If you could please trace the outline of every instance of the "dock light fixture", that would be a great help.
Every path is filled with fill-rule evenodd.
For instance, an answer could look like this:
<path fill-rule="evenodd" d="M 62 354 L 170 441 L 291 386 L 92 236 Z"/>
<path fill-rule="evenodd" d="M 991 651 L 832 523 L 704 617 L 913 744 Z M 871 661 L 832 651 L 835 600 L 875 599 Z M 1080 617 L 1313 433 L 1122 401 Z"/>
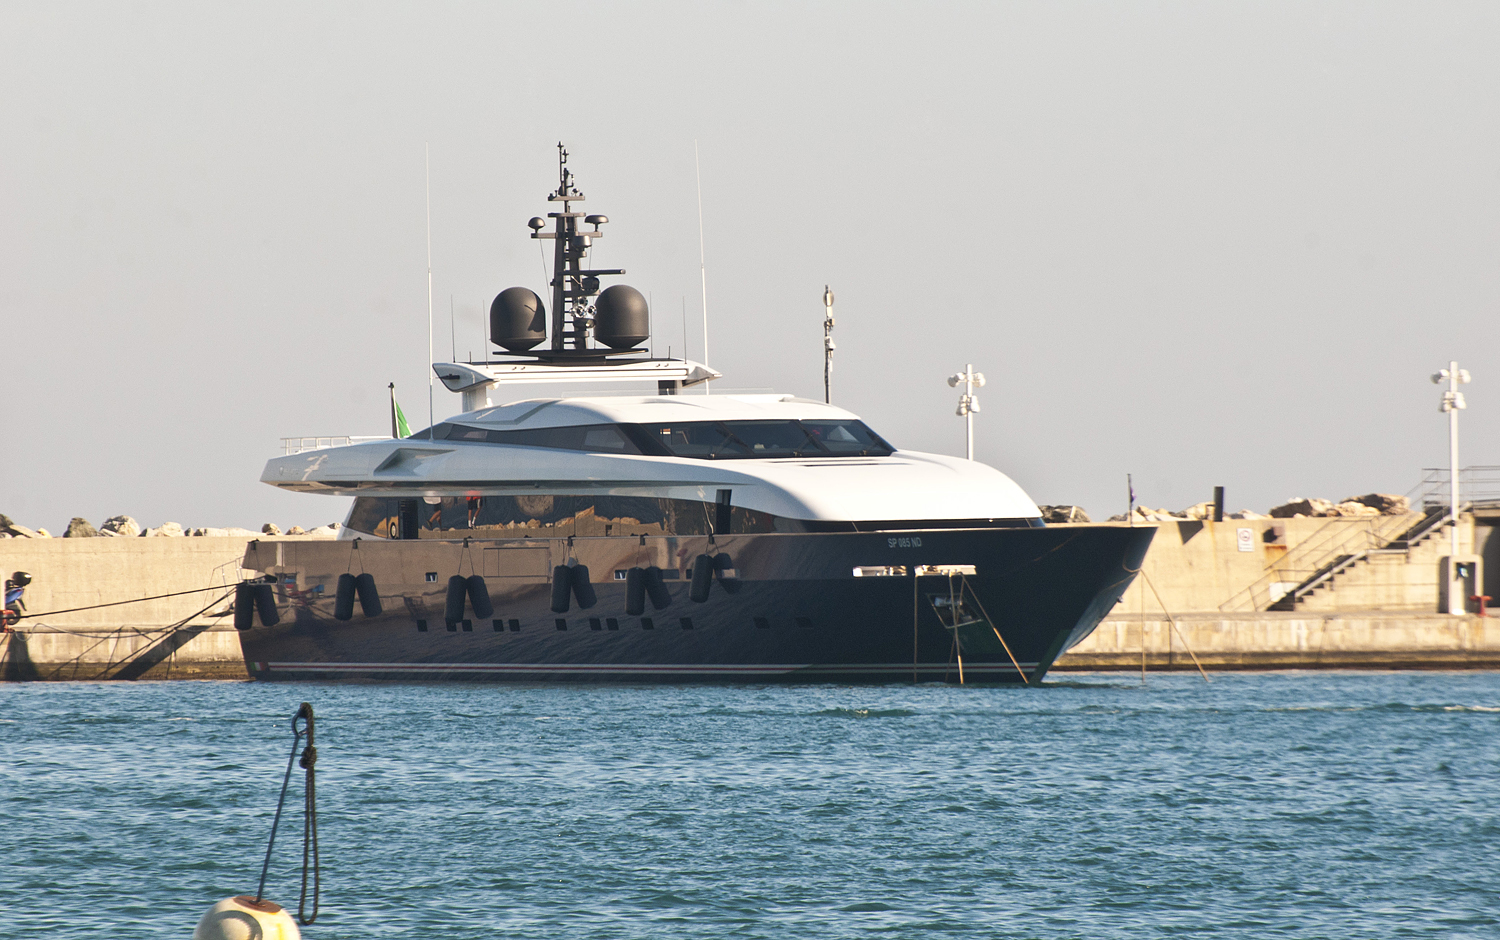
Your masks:
<path fill-rule="evenodd" d="M 1450 554 L 1454 565 L 1459 555 L 1459 538 L 1458 534 L 1460 503 L 1460 490 L 1458 452 L 1458 412 L 1466 408 L 1466 400 L 1457 386 L 1471 382 L 1469 371 L 1459 368 L 1456 361 L 1450 361 L 1448 368 L 1440 370 L 1430 377 L 1434 384 L 1448 383 L 1448 389 L 1443 392 L 1440 408 L 1449 418 L 1450 480 Z M 1455 591 L 1451 576 L 1448 597 L 1449 614 L 1466 614 L 1465 592 L 1461 589 Z"/>
<path fill-rule="evenodd" d="M 952 387 L 964 386 L 964 391 L 961 395 L 956 414 L 966 419 L 966 456 L 970 461 L 974 460 L 973 443 L 973 414 L 981 410 L 973 389 L 984 386 L 986 377 L 981 373 L 975 372 L 972 364 L 966 364 L 965 372 L 952 375 L 948 378 L 948 384 Z"/>

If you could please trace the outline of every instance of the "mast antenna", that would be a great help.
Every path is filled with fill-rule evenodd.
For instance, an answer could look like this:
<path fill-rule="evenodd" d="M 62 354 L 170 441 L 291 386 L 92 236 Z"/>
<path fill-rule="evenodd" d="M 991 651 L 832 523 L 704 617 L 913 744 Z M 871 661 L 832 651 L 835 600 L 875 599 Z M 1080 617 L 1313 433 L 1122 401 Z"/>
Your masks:
<path fill-rule="evenodd" d="M 706 365 L 709 359 L 708 344 L 708 325 L 706 291 L 706 265 L 704 245 L 704 235 L 701 176 L 701 166 L 699 155 L 698 142 L 695 138 L 695 171 L 697 182 L 698 210 L 700 233 L 700 275 L 702 295 L 703 335 L 703 359 Z M 712 394 L 709 386 L 705 383 L 704 389 L 705 395 Z"/>
<path fill-rule="evenodd" d="M 428 303 L 429 311 L 429 353 L 428 357 L 429 401 L 429 440 L 432 440 L 432 428 L 435 423 L 434 410 L 434 374 L 430 366 L 433 359 L 433 291 L 430 204 L 430 143 L 424 143 L 426 212 L 427 270 Z"/>
<path fill-rule="evenodd" d="M 831 374 L 833 366 L 833 356 L 835 345 L 832 334 L 835 323 L 833 314 L 834 294 L 826 283 L 823 298 L 823 302 L 825 306 L 824 335 L 825 366 L 824 371 L 825 397 L 825 403 L 831 403 Z"/>

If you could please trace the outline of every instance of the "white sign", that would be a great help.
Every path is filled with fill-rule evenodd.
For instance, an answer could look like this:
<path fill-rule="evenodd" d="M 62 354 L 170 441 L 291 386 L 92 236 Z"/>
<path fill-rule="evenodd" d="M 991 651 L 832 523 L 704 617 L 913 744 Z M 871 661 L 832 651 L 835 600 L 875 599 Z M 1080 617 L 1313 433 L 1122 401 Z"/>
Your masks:
<path fill-rule="evenodd" d="M 1237 547 L 1240 552 L 1251 552 L 1254 550 L 1253 529 L 1241 527 L 1236 529 L 1237 535 Z"/>

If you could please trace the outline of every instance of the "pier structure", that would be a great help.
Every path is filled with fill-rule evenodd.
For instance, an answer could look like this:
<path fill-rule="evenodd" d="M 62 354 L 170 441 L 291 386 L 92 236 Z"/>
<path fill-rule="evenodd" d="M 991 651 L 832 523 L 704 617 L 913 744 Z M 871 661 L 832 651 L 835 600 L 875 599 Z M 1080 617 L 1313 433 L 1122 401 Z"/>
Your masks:
<path fill-rule="evenodd" d="M 1140 669 L 1143 655 L 1148 669 L 1193 669 L 1193 654 L 1208 669 L 1321 668 L 1500 668 L 1500 619 L 1480 614 L 1481 597 L 1500 597 L 1500 500 L 1464 507 L 1455 527 L 1461 557 L 1474 559 L 1462 581 L 1466 613 L 1449 615 L 1445 570 L 1455 535 L 1446 510 L 1354 518 L 1179 520 L 1162 523 L 1137 578 L 1099 628 L 1059 660 L 1053 670 Z M 0 539 L 0 569 L 33 574 L 26 598 L 29 613 L 66 612 L 22 619 L 15 632 L 0 636 L 0 679 L 9 681 L 180 678 L 242 678 L 247 676 L 229 604 L 250 537 Z M 296 537 L 256 537 L 267 546 Z"/>
<path fill-rule="evenodd" d="M 1194 669 L 1193 654 L 1207 668 L 1500 668 L 1500 620 L 1486 614 L 1489 598 L 1500 597 L 1500 500 L 1463 507 L 1455 524 L 1446 505 L 1416 512 L 1358 518 L 1179 520 L 1162 523 L 1136 580 L 1097 629 L 1060 659 L 1053 669 L 1140 669 L 1143 658 L 1148 668 Z M 1456 582 L 1448 577 L 1455 557 L 1462 562 Z M 1463 593 L 1450 599 L 1450 584 Z M 1449 614 L 1450 602 L 1464 613 Z"/>

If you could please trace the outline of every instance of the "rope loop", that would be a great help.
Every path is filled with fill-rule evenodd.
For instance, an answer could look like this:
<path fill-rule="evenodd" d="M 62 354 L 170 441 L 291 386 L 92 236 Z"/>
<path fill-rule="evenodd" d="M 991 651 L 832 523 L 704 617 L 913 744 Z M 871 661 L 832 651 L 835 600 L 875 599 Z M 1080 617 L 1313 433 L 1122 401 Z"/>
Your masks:
<path fill-rule="evenodd" d="M 313 923 L 317 918 L 320 899 L 320 872 L 317 829 L 315 775 L 316 754 L 314 714 L 310 704 L 303 702 L 292 717 L 291 727 L 294 737 L 278 801 L 256 897 L 257 901 L 262 900 L 276 836 L 289 786 L 293 764 L 297 763 L 306 771 L 304 793 L 303 854 L 298 919 L 304 925 Z M 312 876 L 312 913 L 307 915 L 309 870 Z M 298 749 L 305 737 L 307 743 L 298 762 Z"/>

